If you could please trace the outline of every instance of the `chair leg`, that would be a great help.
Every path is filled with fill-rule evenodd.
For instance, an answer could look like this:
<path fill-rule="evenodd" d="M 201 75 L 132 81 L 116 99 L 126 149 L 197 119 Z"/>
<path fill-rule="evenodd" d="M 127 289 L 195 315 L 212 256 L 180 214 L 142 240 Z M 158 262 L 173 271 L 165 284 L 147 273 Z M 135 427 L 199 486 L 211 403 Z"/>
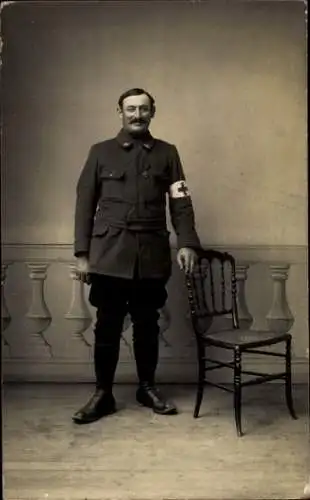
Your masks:
<path fill-rule="evenodd" d="M 204 387 L 204 382 L 199 380 L 198 385 L 197 393 L 196 398 L 196 402 L 194 412 L 194 418 L 198 418 L 201 405 L 203 397 Z"/>
<path fill-rule="evenodd" d="M 203 397 L 204 388 L 204 384 L 205 366 L 204 362 L 202 359 L 203 354 L 201 352 L 199 355 L 199 366 L 198 385 L 197 390 L 195 407 L 193 416 L 195 417 L 193 418 L 198 418 L 201 405 Z"/>
<path fill-rule="evenodd" d="M 234 352 L 234 404 L 235 422 L 238 436 L 240 437 L 243 436 L 241 421 L 241 363 L 241 355 L 240 351 L 237 347 Z"/>
<path fill-rule="evenodd" d="M 295 413 L 293 404 L 292 389 L 291 363 L 291 339 L 290 339 L 286 341 L 286 366 L 285 387 L 286 403 L 289 411 L 293 419 L 297 419 L 296 413 Z"/>

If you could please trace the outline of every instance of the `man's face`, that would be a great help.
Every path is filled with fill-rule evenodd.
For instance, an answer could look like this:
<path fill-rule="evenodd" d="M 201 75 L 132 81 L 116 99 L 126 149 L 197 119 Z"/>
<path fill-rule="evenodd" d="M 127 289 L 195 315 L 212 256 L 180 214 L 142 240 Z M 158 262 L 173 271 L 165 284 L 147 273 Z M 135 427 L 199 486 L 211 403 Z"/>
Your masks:
<path fill-rule="evenodd" d="M 150 101 L 147 95 L 143 94 L 142 95 L 130 96 L 124 99 L 122 109 L 119 109 L 119 113 L 122 120 L 123 128 L 133 135 L 140 135 L 144 133 L 148 130 L 150 122 L 154 114 L 151 105 Z"/>

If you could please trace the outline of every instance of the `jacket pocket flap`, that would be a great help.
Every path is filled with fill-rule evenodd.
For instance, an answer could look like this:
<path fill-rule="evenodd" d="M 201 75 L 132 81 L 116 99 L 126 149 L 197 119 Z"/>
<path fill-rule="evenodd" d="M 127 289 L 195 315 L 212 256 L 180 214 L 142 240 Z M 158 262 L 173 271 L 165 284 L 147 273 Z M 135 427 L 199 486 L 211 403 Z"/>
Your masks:
<path fill-rule="evenodd" d="M 102 219 L 98 218 L 94 220 L 94 223 L 92 233 L 93 236 L 104 236 L 108 233 L 109 227 Z"/>
<path fill-rule="evenodd" d="M 102 170 L 100 174 L 100 178 L 105 179 L 115 180 L 119 180 L 123 179 L 125 175 L 125 171 L 120 169 L 106 168 Z"/>

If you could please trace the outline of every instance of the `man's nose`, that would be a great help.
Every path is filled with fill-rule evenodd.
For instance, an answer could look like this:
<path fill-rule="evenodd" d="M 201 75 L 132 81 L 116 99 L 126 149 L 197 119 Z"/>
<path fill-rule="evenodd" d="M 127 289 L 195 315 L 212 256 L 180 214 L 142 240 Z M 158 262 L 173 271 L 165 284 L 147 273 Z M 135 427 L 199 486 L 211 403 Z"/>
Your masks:
<path fill-rule="evenodd" d="M 141 110 L 138 108 L 136 109 L 134 114 L 135 118 L 140 118 L 141 116 Z"/>

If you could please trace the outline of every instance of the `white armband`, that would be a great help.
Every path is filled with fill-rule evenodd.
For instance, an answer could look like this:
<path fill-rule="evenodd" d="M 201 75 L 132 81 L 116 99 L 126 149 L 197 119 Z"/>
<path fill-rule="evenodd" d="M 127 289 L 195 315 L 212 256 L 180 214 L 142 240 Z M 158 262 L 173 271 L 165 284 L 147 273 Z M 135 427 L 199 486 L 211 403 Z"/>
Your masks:
<path fill-rule="evenodd" d="M 170 184 L 169 191 L 169 196 L 174 199 L 177 198 L 181 198 L 188 197 L 190 196 L 188 187 L 187 186 L 185 181 L 183 180 L 179 180 L 181 181 L 177 181 L 171 185 Z"/>

